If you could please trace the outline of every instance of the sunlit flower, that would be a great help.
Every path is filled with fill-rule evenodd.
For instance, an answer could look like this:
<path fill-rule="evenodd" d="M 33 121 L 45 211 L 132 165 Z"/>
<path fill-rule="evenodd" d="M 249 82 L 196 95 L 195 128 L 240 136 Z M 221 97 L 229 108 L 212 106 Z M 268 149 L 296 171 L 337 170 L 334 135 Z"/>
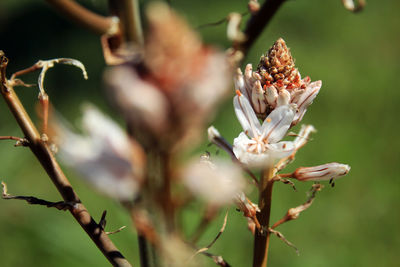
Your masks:
<path fill-rule="evenodd" d="M 293 172 L 292 177 L 300 181 L 314 181 L 329 180 L 338 178 L 345 175 L 351 170 L 349 165 L 332 162 L 334 163 L 329 163 L 317 166 L 309 167 L 301 167 L 297 169 Z"/>
<path fill-rule="evenodd" d="M 59 123 L 55 126 L 59 143 L 59 154 L 63 163 L 71 167 L 81 174 L 84 179 L 94 186 L 100 191 L 110 196 L 120 200 L 132 200 L 136 195 L 140 187 L 141 181 L 141 167 L 139 161 L 142 156 L 139 148 L 128 137 L 123 130 L 114 122 L 103 114 L 93 106 L 86 106 L 83 113 L 82 124 L 83 135 L 75 133 L 65 125 Z"/>
<path fill-rule="evenodd" d="M 184 183 L 189 190 L 195 195 L 200 197 L 212 205 L 219 206 L 230 204 L 236 199 L 238 194 L 243 190 L 245 184 L 242 175 L 240 167 L 237 166 L 230 162 L 221 161 L 211 162 L 207 156 L 203 156 L 200 161 L 197 160 L 189 164 L 184 171 L 183 178 Z"/>
<path fill-rule="evenodd" d="M 265 167 L 271 164 L 276 159 L 285 157 L 293 153 L 295 147 L 293 142 L 287 141 L 280 141 L 286 134 L 295 116 L 295 105 L 282 105 L 271 112 L 261 125 L 247 98 L 239 92 L 234 99 L 234 106 L 236 115 L 244 131 L 234 141 L 233 151 L 240 162 L 250 166 L 259 167 Z"/>
<path fill-rule="evenodd" d="M 280 106 L 290 104 L 297 104 L 297 110 L 292 125 L 296 125 L 303 117 L 309 105 L 311 104 L 321 88 L 322 81 L 311 82 L 309 76 L 302 79 L 300 74 L 294 63 L 292 56 L 283 39 L 279 38 L 266 55 L 262 55 L 256 71 L 253 71 L 251 63 L 247 65 L 244 74 L 239 68 L 234 78 L 235 84 L 235 88 L 241 92 L 248 100 L 259 118 L 264 119 L 275 109 Z"/>

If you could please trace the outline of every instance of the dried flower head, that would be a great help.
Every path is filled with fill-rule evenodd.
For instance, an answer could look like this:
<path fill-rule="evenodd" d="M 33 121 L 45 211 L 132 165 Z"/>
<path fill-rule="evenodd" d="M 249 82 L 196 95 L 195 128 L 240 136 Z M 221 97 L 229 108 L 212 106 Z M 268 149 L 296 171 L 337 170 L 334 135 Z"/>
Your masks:
<path fill-rule="evenodd" d="M 146 39 L 144 60 L 139 64 L 126 65 L 111 69 L 106 74 L 106 80 L 111 98 L 121 110 L 129 124 L 137 132 L 143 133 L 152 140 L 144 140 L 135 135 L 142 143 L 152 143 L 156 140 L 164 145 L 172 145 L 194 139 L 200 135 L 204 122 L 212 113 L 216 104 L 228 93 L 227 87 L 230 76 L 227 62 L 224 54 L 202 44 L 198 35 L 190 29 L 184 20 L 178 16 L 165 4 L 158 3 L 149 5 L 147 16 L 149 25 Z"/>
<path fill-rule="evenodd" d="M 246 66 L 244 75 L 239 68 L 234 78 L 236 89 L 241 91 L 247 97 L 256 113 L 259 118 L 264 119 L 276 108 L 283 105 L 292 104 L 297 104 L 297 110 L 292 125 L 293 126 L 301 120 L 306 110 L 318 93 L 322 84 L 321 81 L 312 82 L 309 77 L 302 79 L 299 71 L 295 66 L 293 58 L 284 40 L 280 37 L 264 56 L 262 55 L 256 71 L 253 71 L 251 63 Z"/>

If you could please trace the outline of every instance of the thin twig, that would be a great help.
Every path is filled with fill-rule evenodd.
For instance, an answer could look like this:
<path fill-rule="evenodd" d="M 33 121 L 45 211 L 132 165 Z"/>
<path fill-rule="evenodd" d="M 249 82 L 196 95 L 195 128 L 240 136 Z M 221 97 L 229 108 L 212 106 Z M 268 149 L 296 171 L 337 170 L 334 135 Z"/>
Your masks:
<path fill-rule="evenodd" d="M 34 205 L 40 205 L 45 206 L 49 208 L 56 208 L 59 210 L 68 210 L 73 209 L 76 203 L 60 201 L 58 202 L 52 202 L 41 199 L 31 196 L 15 196 L 8 194 L 7 185 L 3 182 L 1 182 L 2 188 L 2 199 L 9 200 L 11 199 L 24 200 L 29 204 Z"/>
<path fill-rule="evenodd" d="M 220 25 L 225 22 L 229 21 L 229 15 L 215 22 L 208 23 L 202 24 L 196 27 L 196 30 L 199 30 L 208 27 L 216 26 Z M 250 12 L 246 11 L 239 14 L 243 17 L 249 14 L 249 13 Z"/>
<path fill-rule="evenodd" d="M 271 226 L 271 229 L 274 229 L 280 225 L 286 222 L 297 219 L 300 215 L 300 213 L 308 209 L 312 204 L 316 196 L 316 193 L 320 191 L 322 189 L 322 185 L 317 183 L 313 185 L 310 191 L 310 195 L 306 202 L 301 205 L 294 208 L 289 209 L 285 215 L 284 217 L 283 217 Z"/>
<path fill-rule="evenodd" d="M 274 234 L 275 235 L 285 243 L 289 246 L 295 249 L 297 255 L 301 254 L 300 253 L 298 248 L 292 243 L 286 239 L 282 233 L 271 228 L 268 229 L 269 232 Z"/>
<path fill-rule="evenodd" d="M 199 254 L 202 254 L 211 258 L 212 258 L 215 263 L 219 266 L 223 266 L 227 267 L 231 266 L 220 256 L 217 256 L 210 253 L 208 251 L 215 243 L 217 241 L 224 231 L 227 223 L 228 214 L 228 210 L 225 215 L 223 224 L 220 230 L 214 239 L 206 246 L 197 250 L 192 256 L 189 260 L 189 261 Z M 191 246 L 195 247 L 194 245 Z"/>
<path fill-rule="evenodd" d="M 227 222 L 228 215 L 228 211 L 227 211 L 224 218 L 223 224 L 220 230 L 217 235 L 212 242 L 208 245 L 205 247 L 208 249 L 212 247 L 222 234 L 224 232 Z"/>
<path fill-rule="evenodd" d="M 109 232 L 104 232 L 108 235 L 110 235 L 115 234 L 121 232 L 124 228 L 125 230 L 126 226 L 123 226 L 121 227 L 116 230 Z"/>
<path fill-rule="evenodd" d="M 208 252 L 203 252 L 200 254 L 202 254 L 213 259 L 213 260 L 218 266 L 227 267 L 231 267 L 231 265 L 223 259 L 223 257 L 218 255 L 214 255 Z"/>
<path fill-rule="evenodd" d="M 129 262 L 121 254 L 107 235 L 95 221 L 91 216 L 84 206 L 57 162 L 47 143 L 43 141 L 36 127 L 33 123 L 12 87 L 8 83 L 6 76 L 6 68 L 9 61 L 5 56 L 3 51 L 0 51 L 0 91 L 11 112 L 12 112 L 16 120 L 29 143 L 29 147 L 49 176 L 63 198 L 65 202 L 76 203 L 73 209 L 69 210 L 77 221 L 109 261 L 113 266 L 131 266 Z"/>
<path fill-rule="evenodd" d="M 59 11 L 62 15 L 66 17 L 70 20 L 90 30 L 99 35 L 103 35 L 103 34 L 107 33 L 112 26 L 112 18 L 104 17 L 89 10 L 74 1 L 70 0 L 46 0 L 52 7 Z"/>
<path fill-rule="evenodd" d="M 0 136 L 0 140 L 12 140 L 16 141 L 15 145 L 13 146 L 29 146 L 29 141 L 27 139 L 13 136 Z"/>

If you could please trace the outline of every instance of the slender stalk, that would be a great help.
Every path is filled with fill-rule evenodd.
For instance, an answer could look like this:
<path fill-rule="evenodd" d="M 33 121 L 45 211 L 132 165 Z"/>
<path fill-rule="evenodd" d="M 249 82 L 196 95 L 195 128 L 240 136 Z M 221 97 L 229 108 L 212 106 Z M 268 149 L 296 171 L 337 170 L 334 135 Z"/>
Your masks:
<path fill-rule="evenodd" d="M 261 179 L 259 195 L 259 205 L 260 211 L 257 215 L 257 218 L 261 226 L 260 230 L 256 229 L 255 235 L 254 246 L 253 263 L 253 267 L 266 267 L 267 265 L 268 254 L 270 234 L 268 230 L 269 226 L 271 206 L 271 202 L 272 192 L 274 182 L 273 175 L 273 167 L 263 170 Z"/>
<path fill-rule="evenodd" d="M 121 24 L 121 28 L 125 41 L 125 42 L 142 46 L 144 41 L 142 28 L 141 23 L 139 5 L 139 0 L 109 0 L 110 11 L 115 15 L 119 17 Z"/>
<path fill-rule="evenodd" d="M 138 237 L 139 251 L 141 267 L 150 267 L 150 260 L 148 247 L 148 243 L 144 235 L 138 233 Z"/>
<path fill-rule="evenodd" d="M 45 0 L 63 15 L 72 21 L 90 30 L 99 35 L 107 33 L 110 28 L 112 24 L 112 19 L 110 18 L 104 17 L 93 12 L 87 9 L 74 1 L 70 0 Z"/>
<path fill-rule="evenodd" d="M 4 99 L 28 141 L 28 146 L 39 161 L 60 193 L 65 202 L 77 203 L 69 211 L 112 265 L 127 267 L 132 265 L 127 261 L 102 229 L 100 225 L 96 223 L 84 206 L 61 169 L 47 144 L 41 137 L 36 127 L 33 123 L 12 87 L 7 84 L 6 71 L 8 60 L 2 51 L 0 51 L 0 90 Z"/>
<path fill-rule="evenodd" d="M 242 43 L 238 44 L 239 46 L 238 50 L 241 50 L 245 55 L 250 48 L 272 18 L 282 4 L 286 0 L 265 0 L 265 1 L 258 12 L 250 18 L 248 22 L 244 31 L 247 37 L 246 41 Z"/>

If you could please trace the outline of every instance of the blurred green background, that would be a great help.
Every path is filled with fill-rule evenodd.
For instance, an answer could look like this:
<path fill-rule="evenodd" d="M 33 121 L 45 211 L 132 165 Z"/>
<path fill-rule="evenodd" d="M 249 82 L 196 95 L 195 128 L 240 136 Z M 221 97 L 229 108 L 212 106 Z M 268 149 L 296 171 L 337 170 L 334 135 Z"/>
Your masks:
<path fill-rule="evenodd" d="M 358 14 L 353 14 L 342 7 L 340 0 L 298 0 L 286 2 L 252 48 L 246 61 L 256 65 L 260 55 L 268 49 L 277 38 L 283 37 L 290 48 L 302 75 L 323 81 L 322 90 L 302 122 L 311 123 L 319 130 L 312 141 L 300 151 L 291 167 L 315 165 L 335 161 L 350 164 L 352 169 L 349 175 L 336 183 L 334 188 L 326 186 L 309 210 L 303 213 L 298 220 L 285 224 L 278 229 L 301 250 L 300 256 L 278 239 L 272 236 L 269 266 L 400 266 L 399 160 L 400 141 L 396 141 L 399 131 L 400 89 L 398 83 L 400 60 L 400 1 L 368 1 L 365 10 Z M 23 1 L 1 0 L 0 5 L 0 49 L 4 50 L 10 61 L 8 73 L 31 65 L 38 60 L 59 57 L 71 57 L 81 60 L 88 68 L 89 80 L 84 82 L 79 71 L 67 66 L 58 66 L 47 73 L 46 87 L 55 106 L 68 120 L 75 121 L 80 114 L 80 104 L 89 101 L 99 105 L 112 116 L 116 117 L 102 97 L 102 71 L 105 66 L 98 37 L 61 18 L 42 1 Z M 94 245 L 69 214 L 52 209 L 28 205 L 20 201 L 4 201 L 0 202 L 0 266 L 108 266 L 107 262 Z M 32 154 L 25 148 L 14 148 L 12 142 L 2 141 L 0 145 L 0 179 L 8 183 L 10 193 L 35 196 L 58 202 L 60 197 Z M 136 237 L 129 218 L 119 204 L 94 192 L 72 172 L 67 170 L 67 175 L 91 213 L 98 221 L 104 208 L 108 211 L 108 231 L 127 224 L 128 229 L 111 237 L 122 252 L 135 266 L 139 266 Z M 247 231 L 246 222 L 242 215 L 231 208 L 226 231 L 210 251 L 222 255 L 233 266 L 251 266 L 253 236 Z M 206 23 L 218 21 L 230 12 L 246 10 L 246 0 L 214 1 L 171 0 L 172 6 L 184 15 L 193 27 Z M 276 221 L 290 208 L 306 201 L 306 192 L 312 184 L 298 184 L 297 194 L 289 186 L 277 185 L 274 190 L 272 221 Z M 220 110 L 214 124 L 227 139 L 232 141 L 240 131 L 240 126 L 234 117 L 231 100 L 227 100 Z M 225 37 L 225 25 L 203 28 L 200 32 L 205 42 L 224 48 L 230 46 Z M 2 99 L 0 105 L 0 135 L 22 135 Z M 31 88 L 18 88 L 19 96 L 33 115 L 37 91 Z M 222 223 L 222 216 L 215 221 L 200 241 L 200 245 L 206 245 L 218 231 Z M 90 9 L 106 14 L 106 0 L 83 1 Z M 194 205 L 185 216 L 189 232 L 196 223 L 198 207 Z M 37 78 L 37 74 L 27 76 L 23 81 L 34 83 Z M 203 144 L 197 151 L 216 150 Z M 205 259 L 206 266 L 215 266 L 210 260 Z"/>

